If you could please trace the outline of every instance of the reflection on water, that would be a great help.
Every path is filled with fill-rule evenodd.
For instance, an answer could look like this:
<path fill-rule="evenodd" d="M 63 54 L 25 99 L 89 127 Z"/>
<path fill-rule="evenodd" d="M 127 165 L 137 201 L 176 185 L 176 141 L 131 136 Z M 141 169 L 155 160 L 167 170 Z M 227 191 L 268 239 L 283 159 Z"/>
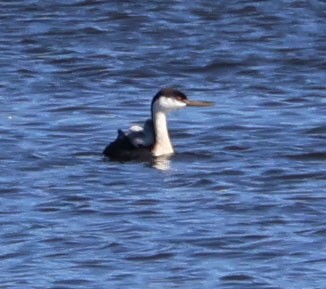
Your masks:
<path fill-rule="evenodd" d="M 151 166 L 156 169 L 163 171 L 169 170 L 171 166 L 171 161 L 172 155 L 164 155 L 166 156 L 162 156 L 153 158 Z"/>

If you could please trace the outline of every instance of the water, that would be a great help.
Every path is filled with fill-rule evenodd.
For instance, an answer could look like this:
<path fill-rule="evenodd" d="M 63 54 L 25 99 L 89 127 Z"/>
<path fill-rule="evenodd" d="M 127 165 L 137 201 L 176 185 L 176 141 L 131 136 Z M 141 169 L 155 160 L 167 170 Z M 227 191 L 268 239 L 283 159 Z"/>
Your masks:
<path fill-rule="evenodd" d="M 197 0 L 187 4 L 181 1 L 127 1 L 112 3 L 105 1 L 1 1 L 0 50 L 1 75 L 0 80 L 0 186 L 0 288 L 296 288 L 325 288 L 326 271 L 325 234 L 326 125 L 325 80 L 325 1 L 219 1 Z M 101 152 L 108 143 L 114 139 L 118 128 L 127 129 L 131 124 L 148 118 L 151 97 L 163 86 L 176 86 L 191 98 L 217 102 L 214 107 L 183 110 L 170 116 L 171 134 L 177 154 L 168 161 L 156 163 L 114 163 L 103 158 Z"/>

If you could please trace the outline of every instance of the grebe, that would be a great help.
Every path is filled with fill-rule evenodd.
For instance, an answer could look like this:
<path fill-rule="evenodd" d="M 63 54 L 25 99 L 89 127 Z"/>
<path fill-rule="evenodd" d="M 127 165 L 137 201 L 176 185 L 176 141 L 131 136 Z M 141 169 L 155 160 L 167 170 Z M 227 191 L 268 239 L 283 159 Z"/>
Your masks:
<path fill-rule="evenodd" d="M 173 88 L 164 88 L 155 95 L 151 103 L 151 118 L 145 121 L 143 128 L 137 125 L 131 127 L 127 133 L 125 133 L 118 129 L 118 135 L 115 141 L 114 141 L 107 146 L 103 152 L 103 154 L 113 160 L 117 160 L 124 161 L 136 159 L 147 159 L 153 157 L 157 157 L 174 154 L 174 150 L 169 136 L 167 122 L 167 114 L 171 111 L 183 108 L 187 106 L 212 106 L 214 102 L 200 101 L 190 101 L 185 94 Z"/>

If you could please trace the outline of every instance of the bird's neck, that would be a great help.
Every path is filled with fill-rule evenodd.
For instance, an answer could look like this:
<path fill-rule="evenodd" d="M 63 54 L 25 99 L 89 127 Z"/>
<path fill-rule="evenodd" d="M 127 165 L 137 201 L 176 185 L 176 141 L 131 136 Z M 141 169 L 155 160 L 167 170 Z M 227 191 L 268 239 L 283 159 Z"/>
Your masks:
<path fill-rule="evenodd" d="M 169 135 L 168 131 L 167 118 L 166 113 L 161 111 L 154 111 L 152 115 L 153 123 L 154 124 L 155 142 L 152 152 L 153 156 L 160 156 L 164 155 L 173 154 L 174 152 L 172 144 Z"/>

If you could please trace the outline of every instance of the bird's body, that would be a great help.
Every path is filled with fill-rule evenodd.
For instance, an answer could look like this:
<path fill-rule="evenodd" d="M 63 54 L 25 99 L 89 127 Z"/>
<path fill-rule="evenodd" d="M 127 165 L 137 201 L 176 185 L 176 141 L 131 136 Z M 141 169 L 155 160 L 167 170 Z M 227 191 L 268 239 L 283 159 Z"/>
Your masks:
<path fill-rule="evenodd" d="M 115 141 L 109 144 L 105 149 L 103 153 L 108 157 L 113 160 L 127 161 L 136 159 L 140 160 L 144 160 L 149 159 L 152 157 L 151 151 L 154 143 L 154 134 L 152 121 L 150 119 L 145 122 L 144 127 L 138 126 L 132 126 L 126 134 L 122 130 L 118 130 L 118 135 Z"/>
<path fill-rule="evenodd" d="M 171 111 L 189 106 L 210 106 L 214 103 L 199 101 L 192 101 L 188 100 L 185 94 L 175 89 L 170 88 L 166 88 L 159 91 L 154 97 L 151 104 L 151 118 L 146 121 L 143 126 L 132 126 L 126 134 L 119 129 L 117 139 L 106 147 L 103 153 L 111 159 L 116 160 L 124 161 L 136 159 L 147 159 L 160 156 L 173 154 L 174 150 L 169 135 L 167 121 L 167 114 Z"/>

